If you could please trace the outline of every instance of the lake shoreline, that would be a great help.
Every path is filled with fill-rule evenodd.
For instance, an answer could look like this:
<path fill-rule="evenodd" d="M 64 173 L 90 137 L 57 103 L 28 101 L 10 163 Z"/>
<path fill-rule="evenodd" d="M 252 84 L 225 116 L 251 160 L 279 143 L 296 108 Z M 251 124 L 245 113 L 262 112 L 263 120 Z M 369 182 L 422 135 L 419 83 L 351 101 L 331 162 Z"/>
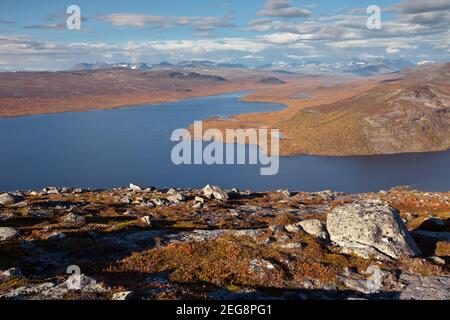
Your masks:
<path fill-rule="evenodd" d="M 1 119 L 0 132 L 9 151 L 0 158 L 0 163 L 3 177 L 0 189 L 39 189 L 49 185 L 60 186 L 74 186 L 88 188 L 110 188 L 121 185 L 132 178 L 142 184 L 150 184 L 160 187 L 171 185 L 179 187 L 196 187 L 211 182 L 225 187 L 235 185 L 240 188 L 248 188 L 261 191 L 287 187 L 294 190 L 312 191 L 330 189 L 352 192 L 375 191 L 401 185 L 410 185 L 417 189 L 432 191 L 447 191 L 450 187 L 447 167 L 450 151 L 438 152 L 367 156 L 326 157 L 309 155 L 280 157 L 280 170 L 276 176 L 260 176 L 262 165 L 230 166 L 189 165 L 175 166 L 171 160 L 171 151 L 175 144 L 170 141 L 171 132 L 179 128 L 186 128 L 195 121 L 220 115 L 241 117 L 243 112 L 253 115 L 286 112 L 286 105 L 260 102 L 254 104 L 242 101 L 238 94 L 234 92 L 230 94 L 185 100 L 173 103 L 169 106 L 162 104 L 145 107 L 133 106 L 111 110 L 104 110 Z M 245 148 L 258 148 L 255 144 Z M 34 150 L 31 158 L 29 150 Z"/>

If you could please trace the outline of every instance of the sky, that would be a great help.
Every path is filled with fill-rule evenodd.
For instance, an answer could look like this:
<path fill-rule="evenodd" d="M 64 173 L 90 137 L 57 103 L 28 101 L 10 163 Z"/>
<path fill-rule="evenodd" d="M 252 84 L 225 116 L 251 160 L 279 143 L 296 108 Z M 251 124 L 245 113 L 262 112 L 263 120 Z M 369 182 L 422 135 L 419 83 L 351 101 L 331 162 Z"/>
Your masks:
<path fill-rule="evenodd" d="M 330 63 L 354 59 L 388 58 L 392 59 L 405 58 L 415 62 L 424 61 L 448 62 L 450 54 L 450 0 L 344 0 L 338 1 L 298 0 L 78 0 L 0 0 L 0 70 L 63 70 L 81 62 L 138 62 L 157 63 L 161 61 L 177 62 L 182 60 L 205 59 L 220 62 L 237 62 L 252 66 L 273 62 L 314 61 Z M 67 28 L 67 8 L 71 5 L 77 5 L 81 11 L 81 30 L 71 30 Z M 372 13 L 367 14 L 367 7 L 375 5 L 381 9 L 380 19 L 381 29 L 368 29 L 367 22 Z"/>

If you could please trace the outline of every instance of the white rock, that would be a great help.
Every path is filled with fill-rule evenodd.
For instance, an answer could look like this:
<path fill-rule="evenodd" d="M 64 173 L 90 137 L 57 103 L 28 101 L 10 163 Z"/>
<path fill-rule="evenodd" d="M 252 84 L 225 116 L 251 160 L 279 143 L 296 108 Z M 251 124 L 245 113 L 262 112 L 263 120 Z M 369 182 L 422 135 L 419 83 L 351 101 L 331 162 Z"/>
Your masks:
<path fill-rule="evenodd" d="M 123 301 L 127 300 L 131 300 L 133 297 L 134 293 L 131 291 L 126 291 L 124 292 L 120 292 L 116 293 L 112 296 L 111 300 Z"/>
<path fill-rule="evenodd" d="M 202 190 L 204 194 L 208 199 L 212 199 L 213 198 L 219 200 L 228 200 L 228 193 L 224 191 L 224 190 L 217 186 L 214 186 L 208 185 Z"/>
<path fill-rule="evenodd" d="M 203 206 L 203 203 L 199 202 L 197 202 L 191 207 L 195 209 L 199 209 L 203 208 L 204 204 Z"/>
<path fill-rule="evenodd" d="M 146 226 L 151 227 L 152 227 L 152 223 L 151 218 L 150 216 L 145 216 L 140 219 Z"/>
<path fill-rule="evenodd" d="M 169 201 L 173 203 L 178 203 L 182 202 L 186 200 L 186 197 L 183 195 L 179 193 L 175 193 L 165 198 Z"/>
<path fill-rule="evenodd" d="M 316 219 L 313 219 L 309 220 L 305 220 L 298 223 L 299 226 L 307 233 L 317 238 L 323 239 L 324 240 L 328 240 L 329 236 L 324 223 Z"/>
<path fill-rule="evenodd" d="M 290 232 L 291 233 L 296 233 L 301 231 L 301 229 L 298 224 L 297 222 L 297 224 L 293 224 L 287 225 L 285 227 L 286 231 Z"/>
<path fill-rule="evenodd" d="M 132 191 L 142 191 L 142 188 L 139 186 L 132 183 L 129 184 L 129 189 Z"/>
<path fill-rule="evenodd" d="M 196 203 L 200 203 L 204 204 L 205 200 L 204 198 L 197 196 L 194 198 L 194 202 Z"/>
<path fill-rule="evenodd" d="M 82 291 L 87 292 L 99 292 L 103 291 L 104 288 L 93 279 L 83 274 L 72 274 L 65 282 L 58 286 L 58 288 L 70 290 Z"/>
<path fill-rule="evenodd" d="M 11 205 L 15 203 L 16 201 L 16 197 L 14 195 L 7 193 L 2 193 L 4 194 L 0 194 L 0 205 Z"/>
<path fill-rule="evenodd" d="M 0 227 L 0 241 L 5 241 L 10 240 L 16 238 L 19 234 L 19 233 L 16 229 L 8 227 Z"/>

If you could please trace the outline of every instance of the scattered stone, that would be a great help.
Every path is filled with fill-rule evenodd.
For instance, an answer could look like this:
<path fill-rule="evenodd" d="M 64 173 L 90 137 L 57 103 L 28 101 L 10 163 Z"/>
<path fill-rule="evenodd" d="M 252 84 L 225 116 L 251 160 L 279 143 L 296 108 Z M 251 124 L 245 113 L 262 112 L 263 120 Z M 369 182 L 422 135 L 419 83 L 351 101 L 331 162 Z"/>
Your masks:
<path fill-rule="evenodd" d="M 28 206 L 28 201 L 22 201 L 18 202 L 12 205 L 12 207 L 17 208 L 24 208 Z"/>
<path fill-rule="evenodd" d="M 172 188 L 168 190 L 167 193 L 168 194 L 176 194 L 177 192 L 178 191 L 174 188 Z"/>
<path fill-rule="evenodd" d="M 154 199 L 150 200 L 155 204 L 153 205 L 160 206 L 164 206 L 169 204 L 169 202 L 165 199 L 161 199 L 157 198 L 159 199 Z"/>
<path fill-rule="evenodd" d="M 55 187 L 44 188 L 46 194 L 49 195 L 59 195 L 60 193 L 60 191 Z"/>
<path fill-rule="evenodd" d="M 169 239 L 169 243 L 176 243 L 189 242 L 196 243 L 213 240 L 225 235 L 229 235 L 238 237 L 245 236 L 254 238 L 260 235 L 260 231 L 251 229 L 245 230 L 236 230 L 220 229 L 215 230 L 195 230 L 191 232 L 181 232 L 177 234 L 166 237 L 168 241 Z"/>
<path fill-rule="evenodd" d="M 142 188 L 139 186 L 132 183 L 130 183 L 129 186 L 130 191 L 136 192 L 141 191 L 142 191 Z"/>
<path fill-rule="evenodd" d="M 119 201 L 120 203 L 125 204 L 130 204 L 131 202 L 131 201 L 130 197 L 126 196 L 124 197 L 122 197 Z"/>
<path fill-rule="evenodd" d="M 301 231 L 301 228 L 298 223 L 297 224 L 293 224 L 287 225 L 285 227 L 286 231 L 290 232 L 291 233 L 296 233 Z"/>
<path fill-rule="evenodd" d="M 290 243 L 281 244 L 280 247 L 284 249 L 302 249 L 303 247 L 301 243 L 295 242 L 288 242 Z"/>
<path fill-rule="evenodd" d="M 20 269 L 18 268 L 12 268 L 5 271 L 1 272 L 0 273 L 0 280 L 4 281 L 5 280 L 12 278 L 21 278 L 23 277 Z"/>
<path fill-rule="evenodd" d="M 175 193 L 167 197 L 167 200 L 173 203 L 178 203 L 182 202 L 186 200 L 186 197 L 183 195 L 179 193 Z"/>
<path fill-rule="evenodd" d="M 269 228 L 269 230 L 275 233 L 282 233 L 286 230 L 285 229 L 282 225 L 271 225 Z"/>
<path fill-rule="evenodd" d="M 276 268 L 276 266 L 269 262 L 269 261 L 261 259 L 253 259 L 255 260 L 251 260 L 249 264 L 249 269 L 250 271 L 258 274 L 261 273 L 271 270 L 275 270 Z"/>
<path fill-rule="evenodd" d="M 116 293 L 112 296 L 111 300 L 123 301 L 128 300 L 132 300 L 134 295 L 134 292 L 130 291 L 126 291 L 124 292 L 120 292 Z"/>
<path fill-rule="evenodd" d="M 436 256 L 433 256 L 429 258 L 430 260 L 436 264 L 445 266 L 446 262 L 445 260 L 441 258 Z"/>
<path fill-rule="evenodd" d="M 228 200 L 228 193 L 224 191 L 224 190 L 217 186 L 206 185 L 203 189 L 203 191 L 204 195 L 209 199 L 214 199 L 212 198 L 219 200 Z"/>
<path fill-rule="evenodd" d="M 336 199 L 338 195 L 337 193 L 330 190 L 323 190 L 325 191 L 316 192 L 315 195 L 320 197 L 322 199 L 327 201 L 331 201 Z"/>
<path fill-rule="evenodd" d="M 86 222 L 84 217 L 77 215 L 73 213 L 70 213 L 64 217 L 63 222 L 66 224 L 74 226 L 81 226 L 85 224 L 85 222 Z"/>
<path fill-rule="evenodd" d="M 57 287 L 57 289 L 62 289 L 79 291 L 90 292 L 102 292 L 107 290 L 102 285 L 97 283 L 97 281 L 83 274 L 72 274 L 66 281 Z"/>
<path fill-rule="evenodd" d="M 67 238 L 65 237 L 67 236 L 63 233 L 60 233 L 56 232 L 52 234 L 46 239 L 49 240 L 59 240 Z"/>
<path fill-rule="evenodd" d="M 53 214 L 49 212 L 40 210 L 39 211 L 35 211 L 29 212 L 29 214 L 31 217 L 38 218 L 48 218 L 52 216 L 53 216 Z"/>
<path fill-rule="evenodd" d="M 203 203 L 205 203 L 205 199 L 201 197 L 197 196 L 194 198 L 194 202 L 197 203 L 205 204 Z"/>
<path fill-rule="evenodd" d="M 343 248 L 344 252 L 353 253 L 367 259 L 371 257 L 382 260 L 397 259 L 403 257 L 411 257 L 420 255 L 420 251 L 402 221 L 397 210 L 380 201 L 372 200 L 361 200 L 357 202 L 336 207 L 327 217 L 327 227 L 331 240 Z"/>
<path fill-rule="evenodd" d="M 9 227 L 0 227 L 0 241 L 6 241 L 11 240 L 17 237 L 18 237 L 19 233 L 16 229 Z"/>
<path fill-rule="evenodd" d="M 327 240 L 329 239 L 329 235 L 326 229 L 326 227 L 324 223 L 316 219 L 313 219 L 309 220 L 305 220 L 298 223 L 299 226 L 307 233 L 315 237 L 323 240 Z"/>
<path fill-rule="evenodd" d="M 402 273 L 399 280 L 406 284 L 406 288 L 400 293 L 399 299 L 404 300 L 450 300 L 450 276 L 424 276 Z"/>
<path fill-rule="evenodd" d="M 286 197 L 290 197 L 292 196 L 292 192 L 291 194 L 290 190 L 286 189 L 282 189 L 282 190 L 277 191 L 282 194 Z"/>
<path fill-rule="evenodd" d="M 150 216 L 145 216 L 140 219 L 146 226 L 151 228 L 152 227 L 152 223 L 151 218 Z"/>
<path fill-rule="evenodd" d="M 49 296 L 55 298 L 52 294 L 55 286 L 52 282 L 46 282 L 40 284 L 23 286 L 9 291 L 3 294 L 0 294 L 0 300 L 8 300 L 41 299 L 49 299 Z M 62 299 L 62 295 L 60 298 Z"/>
<path fill-rule="evenodd" d="M 0 194 L 0 205 L 6 206 L 11 205 L 13 205 L 15 202 L 16 204 L 17 199 L 15 196 L 9 193 L 2 193 L 4 194 Z"/>
<path fill-rule="evenodd" d="M 203 208 L 204 204 L 200 202 L 197 202 L 191 207 L 195 209 L 199 209 Z"/>
<path fill-rule="evenodd" d="M 383 290 L 383 271 L 379 267 L 375 265 L 370 265 L 364 274 L 371 276 L 368 278 L 360 276 L 354 272 L 351 272 L 346 266 L 344 269 L 344 276 L 339 277 L 340 281 L 347 287 L 353 290 L 366 294 L 372 294 L 377 293 Z"/>

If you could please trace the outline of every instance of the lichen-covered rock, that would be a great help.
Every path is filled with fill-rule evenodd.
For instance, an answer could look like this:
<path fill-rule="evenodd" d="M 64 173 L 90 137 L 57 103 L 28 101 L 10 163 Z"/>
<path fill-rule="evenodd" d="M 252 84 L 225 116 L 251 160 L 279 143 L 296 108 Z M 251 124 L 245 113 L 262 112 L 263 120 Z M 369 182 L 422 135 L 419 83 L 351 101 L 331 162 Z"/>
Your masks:
<path fill-rule="evenodd" d="M 135 184 L 131 183 L 129 185 L 129 190 L 132 191 L 136 192 L 141 191 L 142 191 L 142 188 L 139 186 Z"/>
<path fill-rule="evenodd" d="M 4 205 L 5 206 L 14 204 L 16 201 L 16 197 L 13 195 L 9 193 L 4 193 L 0 194 L 0 205 Z"/>
<path fill-rule="evenodd" d="M 70 213 L 64 217 L 64 223 L 69 225 L 76 226 L 81 226 L 85 224 L 85 218 L 81 216 L 71 213 Z"/>
<path fill-rule="evenodd" d="M 0 227 L 0 241 L 5 241 L 10 240 L 16 238 L 19 234 L 17 230 L 13 228 L 7 227 Z"/>
<path fill-rule="evenodd" d="M 173 194 L 172 194 L 166 198 L 169 201 L 173 203 L 178 203 L 182 202 L 186 200 L 186 197 L 183 195 L 179 193 L 175 193 Z"/>
<path fill-rule="evenodd" d="M 371 257 L 382 260 L 393 258 L 410 257 L 420 255 L 420 251 L 408 231 L 406 227 L 401 219 L 397 210 L 380 201 L 362 200 L 351 204 L 346 204 L 335 208 L 327 217 L 327 228 L 331 240 L 343 248 L 345 252 L 353 253 L 365 258 Z"/>
<path fill-rule="evenodd" d="M 127 291 L 123 292 L 119 292 L 114 294 L 111 299 L 112 300 L 122 301 L 129 300 L 133 299 L 134 293 L 131 291 Z"/>
<path fill-rule="evenodd" d="M 328 240 L 329 236 L 324 223 L 316 219 L 312 219 L 310 220 L 305 220 L 298 223 L 299 226 L 307 233 L 317 238 L 324 240 Z"/>
<path fill-rule="evenodd" d="M 203 190 L 204 195 L 209 199 L 213 199 L 212 198 L 219 200 L 228 200 L 228 193 L 222 189 L 220 187 L 216 186 L 207 185 Z"/>
<path fill-rule="evenodd" d="M 402 273 L 399 280 L 404 283 L 405 283 L 406 287 L 401 293 L 399 298 L 402 300 L 450 300 L 450 276 L 424 276 Z"/>

